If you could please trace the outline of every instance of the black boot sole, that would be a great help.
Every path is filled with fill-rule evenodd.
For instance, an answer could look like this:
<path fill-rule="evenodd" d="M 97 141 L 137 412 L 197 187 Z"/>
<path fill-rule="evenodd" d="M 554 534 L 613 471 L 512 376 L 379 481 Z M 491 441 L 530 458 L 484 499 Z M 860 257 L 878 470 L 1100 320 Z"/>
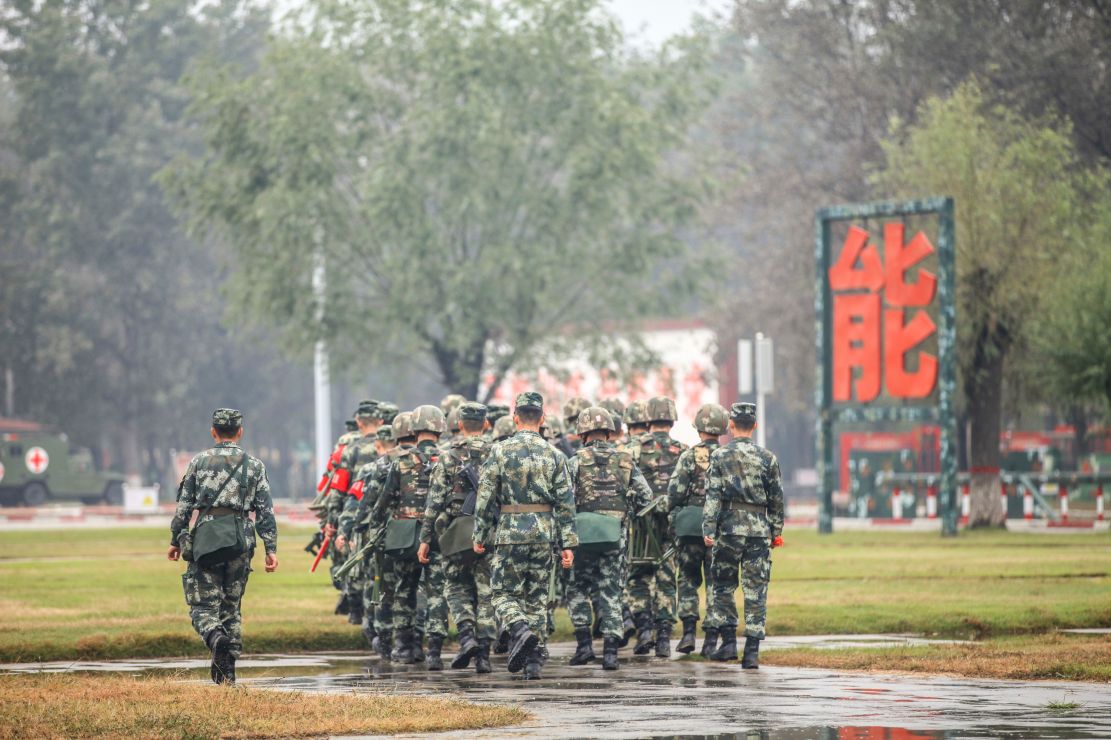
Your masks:
<path fill-rule="evenodd" d="M 478 644 L 474 644 L 473 647 L 464 652 L 460 652 L 453 660 L 451 664 L 451 668 L 456 670 L 468 668 L 474 657 L 479 653 L 481 648 Z"/>
<path fill-rule="evenodd" d="M 508 659 L 508 668 L 509 672 L 514 673 L 520 672 L 525 666 L 529 656 L 539 643 L 539 637 L 532 632 L 524 641 L 521 646 L 515 653 L 511 652 Z"/>

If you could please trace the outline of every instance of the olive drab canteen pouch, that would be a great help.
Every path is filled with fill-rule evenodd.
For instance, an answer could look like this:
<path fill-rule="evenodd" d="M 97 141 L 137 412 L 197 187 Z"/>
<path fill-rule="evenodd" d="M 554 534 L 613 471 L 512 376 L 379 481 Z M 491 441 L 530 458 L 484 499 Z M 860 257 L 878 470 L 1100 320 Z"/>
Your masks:
<path fill-rule="evenodd" d="M 454 518 L 444 531 L 439 538 L 440 549 L 443 555 L 448 557 L 462 553 L 468 553 L 473 552 L 474 516 L 463 515 Z"/>
<path fill-rule="evenodd" d="M 248 552 L 253 543 L 248 542 L 243 521 L 247 514 L 247 454 L 243 458 L 237 466 L 213 496 L 204 512 L 199 516 L 191 534 L 193 562 L 206 567 L 228 562 Z M 208 518 L 214 504 L 227 485 L 237 474 L 241 474 L 240 487 L 243 498 L 240 511 L 222 513 Z"/>
<path fill-rule="evenodd" d="M 678 509 L 675 514 L 672 522 L 676 537 L 683 541 L 695 540 L 701 542 L 703 538 L 702 526 L 703 510 L 702 506 L 685 506 Z"/>
<path fill-rule="evenodd" d="M 587 512 L 581 512 L 576 515 L 575 521 L 579 542 L 577 552 L 581 554 L 599 554 L 617 551 L 620 546 L 622 530 L 622 521 L 618 518 L 602 514 Z"/>
<path fill-rule="evenodd" d="M 388 555 L 395 558 L 404 558 L 415 557 L 419 543 L 419 528 L 420 520 L 414 519 L 391 518 L 387 524 L 384 542 L 384 552 Z"/>

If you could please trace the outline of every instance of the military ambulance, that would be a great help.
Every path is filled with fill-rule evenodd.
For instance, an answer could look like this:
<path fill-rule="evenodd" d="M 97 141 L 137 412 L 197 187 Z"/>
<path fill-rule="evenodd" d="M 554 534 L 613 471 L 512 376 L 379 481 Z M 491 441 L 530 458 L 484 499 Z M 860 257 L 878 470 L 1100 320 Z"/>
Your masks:
<path fill-rule="evenodd" d="M 103 502 L 114 504 L 122 504 L 124 476 L 95 470 L 91 453 L 88 449 L 71 446 L 66 436 L 49 430 L 42 425 L 34 422 L 0 417 L 0 502 L 4 505 L 38 506 L 48 501 L 79 501 L 90 504 Z"/>

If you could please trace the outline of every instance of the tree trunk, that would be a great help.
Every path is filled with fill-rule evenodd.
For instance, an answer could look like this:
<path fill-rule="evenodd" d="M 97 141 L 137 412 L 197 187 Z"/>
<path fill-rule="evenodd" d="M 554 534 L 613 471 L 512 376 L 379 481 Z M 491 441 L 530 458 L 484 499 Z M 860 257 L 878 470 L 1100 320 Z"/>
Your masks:
<path fill-rule="evenodd" d="M 1000 453 L 1000 440 L 1003 374 L 1005 351 L 997 333 L 983 331 L 975 351 L 975 362 L 966 377 L 966 388 L 970 426 L 970 471 L 971 475 L 969 527 L 1002 527 L 1005 523 L 1005 512 L 1001 504 Z"/>

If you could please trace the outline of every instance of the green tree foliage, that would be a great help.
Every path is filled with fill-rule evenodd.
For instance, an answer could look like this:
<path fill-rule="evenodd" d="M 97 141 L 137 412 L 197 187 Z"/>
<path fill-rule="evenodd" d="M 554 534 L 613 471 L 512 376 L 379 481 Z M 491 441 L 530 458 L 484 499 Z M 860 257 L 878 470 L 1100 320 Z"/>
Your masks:
<path fill-rule="evenodd" d="M 274 40 L 257 73 L 241 79 L 224 68 L 196 76 L 195 111 L 208 143 L 203 159 L 180 158 L 163 179 L 199 230 L 232 242 L 242 260 L 236 288 L 244 308 L 283 328 L 293 346 L 302 348 L 325 335 L 338 365 L 400 357 L 430 357 L 443 383 L 468 397 L 489 396 L 510 369 L 527 370 L 543 359 L 540 346 L 560 353 L 578 344 L 611 361 L 620 350 L 603 330 L 609 323 L 665 311 L 693 294 L 695 266 L 686 243 L 705 189 L 692 159 L 677 167 L 668 157 L 687 144 L 688 130 L 706 97 L 699 75 L 704 65 L 704 48 L 681 40 L 648 57 L 629 56 L 619 29 L 598 0 L 452 1 L 382 0 L 368 3 L 314 2 Z M 310 281 L 317 255 L 326 264 L 327 296 L 322 307 L 314 300 Z"/>

